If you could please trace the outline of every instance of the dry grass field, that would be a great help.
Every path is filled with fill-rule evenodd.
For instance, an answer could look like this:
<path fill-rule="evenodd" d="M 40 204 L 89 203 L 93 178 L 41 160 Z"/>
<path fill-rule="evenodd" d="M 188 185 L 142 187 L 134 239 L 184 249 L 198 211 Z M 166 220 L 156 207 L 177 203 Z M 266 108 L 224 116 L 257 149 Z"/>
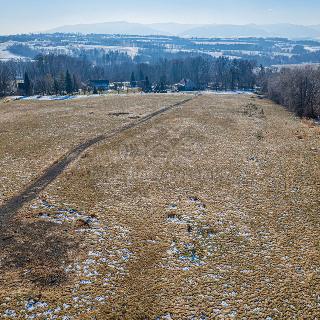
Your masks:
<path fill-rule="evenodd" d="M 6 218 L 0 217 L 0 319 L 106 319 L 131 320 L 278 319 L 320 319 L 320 129 L 310 121 L 302 121 L 278 106 L 250 95 L 205 95 L 146 95 L 118 96 L 63 102 L 19 101 L 0 104 L 0 212 Z M 68 162 L 62 157 L 79 144 L 105 134 L 102 139 L 86 146 Z M 147 115 L 167 106 L 185 101 L 149 119 Z M 60 170 L 48 167 L 64 161 L 65 166 Z M 138 124 L 123 131 L 117 130 L 130 124 Z"/>

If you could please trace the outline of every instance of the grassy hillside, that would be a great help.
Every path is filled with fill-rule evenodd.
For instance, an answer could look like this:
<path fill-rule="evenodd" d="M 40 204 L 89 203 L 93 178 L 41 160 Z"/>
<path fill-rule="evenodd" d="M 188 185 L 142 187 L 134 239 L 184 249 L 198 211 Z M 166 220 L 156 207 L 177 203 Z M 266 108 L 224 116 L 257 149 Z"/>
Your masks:
<path fill-rule="evenodd" d="M 0 104 L 0 144 L 1 210 L 46 168 L 79 143 L 141 119 L 145 115 L 188 98 L 193 99 L 132 128 L 109 137 L 88 148 L 30 202 L 26 201 L 11 219 L 2 224 L 0 244 L 0 263 L 2 274 L 0 281 L 0 314 L 22 319 L 35 315 L 39 318 L 53 316 L 80 319 L 241 319 L 271 319 L 316 318 L 318 314 L 320 244 L 319 227 L 319 178 L 320 129 L 311 122 L 299 120 L 279 106 L 251 95 L 207 95 L 198 96 L 178 95 L 112 96 L 99 99 L 63 102 L 19 101 Z"/>

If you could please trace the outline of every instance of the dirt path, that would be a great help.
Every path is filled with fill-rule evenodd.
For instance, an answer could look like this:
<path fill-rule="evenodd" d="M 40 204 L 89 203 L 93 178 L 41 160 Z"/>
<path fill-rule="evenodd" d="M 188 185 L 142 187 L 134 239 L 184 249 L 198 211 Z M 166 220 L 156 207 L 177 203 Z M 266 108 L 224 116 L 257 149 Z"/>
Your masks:
<path fill-rule="evenodd" d="M 78 145 L 50 166 L 33 182 L 29 185 L 19 194 L 11 198 L 4 204 L 0 208 L 0 227 L 3 227 L 8 219 L 12 218 L 17 211 L 25 204 L 35 199 L 39 194 L 42 191 L 60 175 L 64 171 L 66 167 L 74 161 L 86 150 L 92 146 L 102 141 L 104 141 L 132 128 L 136 127 L 150 120 L 155 117 L 190 101 L 195 98 L 192 97 L 166 107 L 164 107 L 124 126 L 118 128 L 107 134 L 101 135 L 86 141 Z"/>

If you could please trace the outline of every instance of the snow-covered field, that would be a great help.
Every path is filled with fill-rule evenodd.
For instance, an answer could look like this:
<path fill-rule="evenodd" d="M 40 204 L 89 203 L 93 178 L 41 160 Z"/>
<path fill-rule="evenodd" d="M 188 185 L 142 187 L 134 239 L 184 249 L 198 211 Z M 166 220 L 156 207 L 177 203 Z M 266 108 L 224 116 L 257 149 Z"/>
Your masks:
<path fill-rule="evenodd" d="M 4 42 L 0 43 L 0 61 L 14 59 L 22 58 L 21 57 L 13 54 L 7 50 L 8 46 L 12 45 L 14 43 L 10 42 Z"/>
<path fill-rule="evenodd" d="M 316 46 L 305 46 L 305 49 L 309 51 L 310 52 L 316 52 L 320 50 L 320 47 Z"/>
<path fill-rule="evenodd" d="M 98 49 L 102 49 L 106 51 L 106 52 L 117 51 L 124 53 L 126 53 L 132 58 L 134 58 L 138 53 L 139 49 L 138 47 L 120 46 L 113 46 L 95 45 L 80 45 L 76 46 L 71 46 L 71 48 L 73 48 L 77 47 L 81 49 L 87 50 Z"/>
<path fill-rule="evenodd" d="M 65 95 L 61 96 L 53 95 L 47 95 L 43 96 L 39 95 L 29 96 L 9 96 L 4 99 L 6 101 L 17 101 L 21 100 L 26 101 L 30 100 L 32 101 L 36 100 L 41 101 L 57 101 L 70 100 L 90 98 L 96 98 L 106 96 L 115 95 L 119 95 L 116 93 L 110 93 L 106 94 L 101 94 L 79 95 Z M 236 90 L 224 91 L 205 90 L 207 91 L 201 91 L 201 94 L 225 95 L 253 94 L 251 91 Z M 184 92 L 178 92 L 168 93 L 171 95 L 180 95 L 196 93 L 198 91 L 186 91 Z M 138 93 L 121 93 L 120 96 L 127 95 L 145 95 L 145 93 L 142 92 Z M 166 95 L 166 93 L 155 93 L 155 95 Z"/>
<path fill-rule="evenodd" d="M 103 96 L 105 95 L 98 94 L 96 95 L 65 95 L 61 96 L 53 95 L 47 95 L 43 96 L 39 95 L 29 96 L 10 96 L 5 98 L 6 101 L 28 100 L 50 101 L 55 101 L 68 100 L 79 99 L 97 97 Z"/>
<path fill-rule="evenodd" d="M 20 57 L 11 53 L 7 50 L 8 46 L 13 43 L 25 45 L 35 50 L 35 54 L 39 53 L 48 54 L 64 54 L 77 56 L 82 51 L 91 51 L 97 49 L 105 52 L 116 51 L 128 54 L 131 58 L 135 58 L 139 54 L 143 55 L 148 60 L 150 44 L 155 45 L 155 48 L 159 48 L 159 54 L 168 52 L 173 54 L 178 53 L 192 53 L 207 54 L 216 57 L 224 56 L 233 59 L 243 58 L 248 55 L 255 56 L 269 56 L 272 58 L 282 56 L 290 58 L 294 55 L 291 52 L 296 45 L 303 46 L 309 53 L 320 51 L 320 43 L 314 42 L 313 43 L 282 39 L 243 39 L 239 38 L 229 39 L 220 38 L 214 39 L 207 38 L 191 39 L 184 38 L 179 39 L 168 37 L 159 37 L 144 36 L 146 37 L 132 36 L 102 35 L 61 35 L 57 36 L 43 34 L 43 35 L 26 36 L 25 40 L 18 38 L 8 38 L 7 42 L 0 43 L 0 60 L 6 60 Z"/>

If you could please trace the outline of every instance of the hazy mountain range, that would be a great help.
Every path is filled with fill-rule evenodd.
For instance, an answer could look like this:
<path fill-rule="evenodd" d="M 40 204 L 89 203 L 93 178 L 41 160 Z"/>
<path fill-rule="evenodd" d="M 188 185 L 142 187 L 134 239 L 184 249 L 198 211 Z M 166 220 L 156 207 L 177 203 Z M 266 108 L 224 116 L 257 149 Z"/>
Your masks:
<path fill-rule="evenodd" d="M 68 25 L 49 30 L 50 33 L 56 32 L 67 33 L 81 33 L 88 34 L 92 33 L 103 34 L 149 35 L 162 35 L 188 37 L 245 37 L 249 36 L 254 37 L 283 37 L 295 39 L 301 38 L 306 39 L 320 39 L 320 25 L 310 26 L 297 25 L 284 23 L 282 24 L 258 25 L 254 24 L 241 25 L 221 24 L 200 25 L 194 24 L 164 23 L 147 24 L 124 22 L 126 21 L 119 21 L 117 22 L 111 22 L 91 24 Z"/>

